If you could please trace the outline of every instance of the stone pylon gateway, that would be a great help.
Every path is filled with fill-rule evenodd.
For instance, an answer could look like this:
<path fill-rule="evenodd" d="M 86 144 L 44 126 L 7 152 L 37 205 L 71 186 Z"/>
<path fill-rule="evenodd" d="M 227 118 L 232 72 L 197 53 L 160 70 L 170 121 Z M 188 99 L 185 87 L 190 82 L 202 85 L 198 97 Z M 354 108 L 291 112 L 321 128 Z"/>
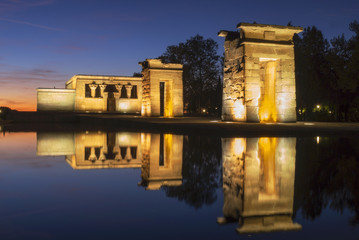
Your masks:
<path fill-rule="evenodd" d="M 293 38 L 294 34 L 301 32 L 304 28 L 298 27 L 273 25 L 240 23 L 237 27 L 241 31 L 220 31 L 218 35 L 225 38 L 224 48 L 225 48 L 224 67 L 223 90 L 222 120 L 257 122 L 296 122 L 296 93 L 295 80 L 294 49 Z"/>

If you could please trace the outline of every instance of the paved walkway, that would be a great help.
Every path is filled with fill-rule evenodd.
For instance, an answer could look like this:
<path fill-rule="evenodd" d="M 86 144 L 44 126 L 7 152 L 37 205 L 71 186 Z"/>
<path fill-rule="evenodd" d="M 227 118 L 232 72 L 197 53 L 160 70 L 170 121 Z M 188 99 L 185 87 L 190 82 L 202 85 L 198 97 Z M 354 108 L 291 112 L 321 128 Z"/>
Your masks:
<path fill-rule="evenodd" d="M 11 123 L 0 123 L 4 131 L 81 131 L 85 130 L 118 131 L 168 132 L 183 134 L 201 134 L 223 136 L 324 136 L 328 135 L 345 136 L 359 136 L 359 123 L 312 122 L 280 123 L 249 123 L 226 121 L 222 121 L 218 118 L 196 117 L 181 117 L 177 118 L 147 117 L 112 114 L 80 114 L 68 113 L 64 114 L 28 113 L 19 113 L 16 119 L 22 119 Z"/>
<path fill-rule="evenodd" d="M 359 123 L 348 123 L 326 122 L 307 122 L 285 123 L 251 123 L 227 121 L 222 121 L 218 118 L 196 117 L 164 118 L 159 117 L 153 118 L 135 116 L 113 115 L 86 115 L 82 117 L 87 119 L 90 118 L 102 119 L 110 123 L 116 120 L 119 124 L 122 123 L 125 125 L 132 125 L 157 129 L 189 132 L 205 134 L 228 135 L 301 135 L 337 135 L 354 136 L 359 137 Z"/>

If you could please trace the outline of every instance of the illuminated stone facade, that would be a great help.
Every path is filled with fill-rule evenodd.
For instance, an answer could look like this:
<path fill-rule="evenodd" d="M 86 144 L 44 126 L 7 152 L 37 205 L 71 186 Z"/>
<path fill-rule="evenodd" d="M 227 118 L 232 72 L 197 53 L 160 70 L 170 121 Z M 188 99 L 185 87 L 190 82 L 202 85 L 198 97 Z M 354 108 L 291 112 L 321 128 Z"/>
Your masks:
<path fill-rule="evenodd" d="M 293 211 L 295 170 L 296 142 L 296 138 L 222 138 L 223 167 L 223 186 L 224 200 L 223 211 L 224 217 L 218 218 L 218 223 L 226 223 L 232 221 L 239 221 L 239 227 L 236 229 L 241 233 L 248 233 L 278 231 L 297 230 L 302 229 L 299 224 L 293 223 L 292 219 Z"/>
<path fill-rule="evenodd" d="M 66 84 L 66 89 L 72 89 L 76 90 L 75 105 L 75 111 L 104 112 L 137 113 L 140 114 L 142 99 L 142 77 L 132 77 L 110 76 L 79 75 L 78 75 L 74 75 Z"/>
<path fill-rule="evenodd" d="M 142 116 L 159 116 L 172 117 L 183 116 L 183 84 L 182 80 L 183 68 L 182 64 L 171 64 L 173 63 L 165 64 L 158 59 L 148 59 L 145 61 L 140 63 L 143 69 L 142 71 L 144 80 L 143 81 L 143 95 Z"/>
<path fill-rule="evenodd" d="M 75 109 L 75 105 L 76 91 L 72 89 L 48 89 L 40 88 L 38 89 L 37 90 L 37 108 L 38 110 L 47 111 L 74 111 Z"/>
<path fill-rule="evenodd" d="M 296 100 L 294 54 L 293 35 L 302 31 L 301 27 L 241 23 L 236 27 L 240 29 L 240 32 L 224 31 L 220 31 L 219 36 L 225 37 L 224 49 L 225 49 L 224 67 L 223 90 L 222 120 L 258 122 L 292 122 L 296 121 Z"/>
<path fill-rule="evenodd" d="M 149 59 L 140 63 L 143 69 L 142 73 L 143 77 L 106 76 L 98 75 L 76 75 L 66 82 L 66 89 L 45 89 L 41 88 L 37 89 L 37 111 L 67 111 L 90 112 L 113 112 L 131 114 L 140 114 L 143 116 L 159 116 L 168 117 L 183 116 L 183 96 L 182 73 L 182 64 L 164 64 L 158 59 Z"/>

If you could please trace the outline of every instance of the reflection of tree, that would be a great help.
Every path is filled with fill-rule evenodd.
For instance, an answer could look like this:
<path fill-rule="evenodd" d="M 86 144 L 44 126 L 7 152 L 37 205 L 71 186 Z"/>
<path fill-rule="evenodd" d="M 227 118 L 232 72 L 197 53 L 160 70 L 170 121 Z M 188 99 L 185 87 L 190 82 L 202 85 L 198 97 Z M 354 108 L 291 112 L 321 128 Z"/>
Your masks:
<path fill-rule="evenodd" d="M 297 207 L 301 207 L 304 217 L 313 219 L 319 216 L 324 208 L 328 207 L 341 213 L 346 208 L 354 213 L 354 217 L 350 220 L 351 224 L 359 224 L 359 174 L 359 143 L 358 139 L 338 138 L 323 139 L 318 145 L 310 144 L 306 141 L 298 141 L 297 150 L 297 161 L 301 166 L 298 168 L 302 170 L 302 174 L 299 173 L 299 179 L 296 178 L 297 203 Z"/>
<path fill-rule="evenodd" d="M 210 205 L 217 199 L 216 190 L 221 184 L 221 143 L 219 138 L 191 136 L 184 138 L 183 155 L 183 168 L 182 172 L 183 182 L 181 186 L 175 187 L 164 187 L 167 196 L 177 198 L 196 208 L 200 208 L 205 204 Z"/>

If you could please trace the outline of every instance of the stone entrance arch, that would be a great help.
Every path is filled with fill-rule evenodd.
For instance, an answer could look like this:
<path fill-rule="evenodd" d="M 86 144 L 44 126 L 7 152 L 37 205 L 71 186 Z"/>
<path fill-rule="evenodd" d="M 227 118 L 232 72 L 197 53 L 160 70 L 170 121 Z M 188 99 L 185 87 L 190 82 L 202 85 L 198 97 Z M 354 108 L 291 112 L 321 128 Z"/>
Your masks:
<path fill-rule="evenodd" d="M 143 82 L 143 92 L 141 116 L 153 116 L 174 117 L 183 116 L 183 87 L 182 79 L 183 67 L 181 64 L 167 63 L 162 63 L 160 59 L 147 59 L 146 61 L 138 63 L 142 66 Z"/>
<path fill-rule="evenodd" d="M 301 32 L 303 28 L 299 27 L 258 24 L 240 23 L 237 27 L 241 31 L 220 31 L 218 35 L 226 38 L 225 39 L 224 47 L 225 49 L 223 91 L 222 120 L 258 122 L 296 122 L 296 100 L 294 58 L 294 47 L 292 39 L 294 34 Z"/>

